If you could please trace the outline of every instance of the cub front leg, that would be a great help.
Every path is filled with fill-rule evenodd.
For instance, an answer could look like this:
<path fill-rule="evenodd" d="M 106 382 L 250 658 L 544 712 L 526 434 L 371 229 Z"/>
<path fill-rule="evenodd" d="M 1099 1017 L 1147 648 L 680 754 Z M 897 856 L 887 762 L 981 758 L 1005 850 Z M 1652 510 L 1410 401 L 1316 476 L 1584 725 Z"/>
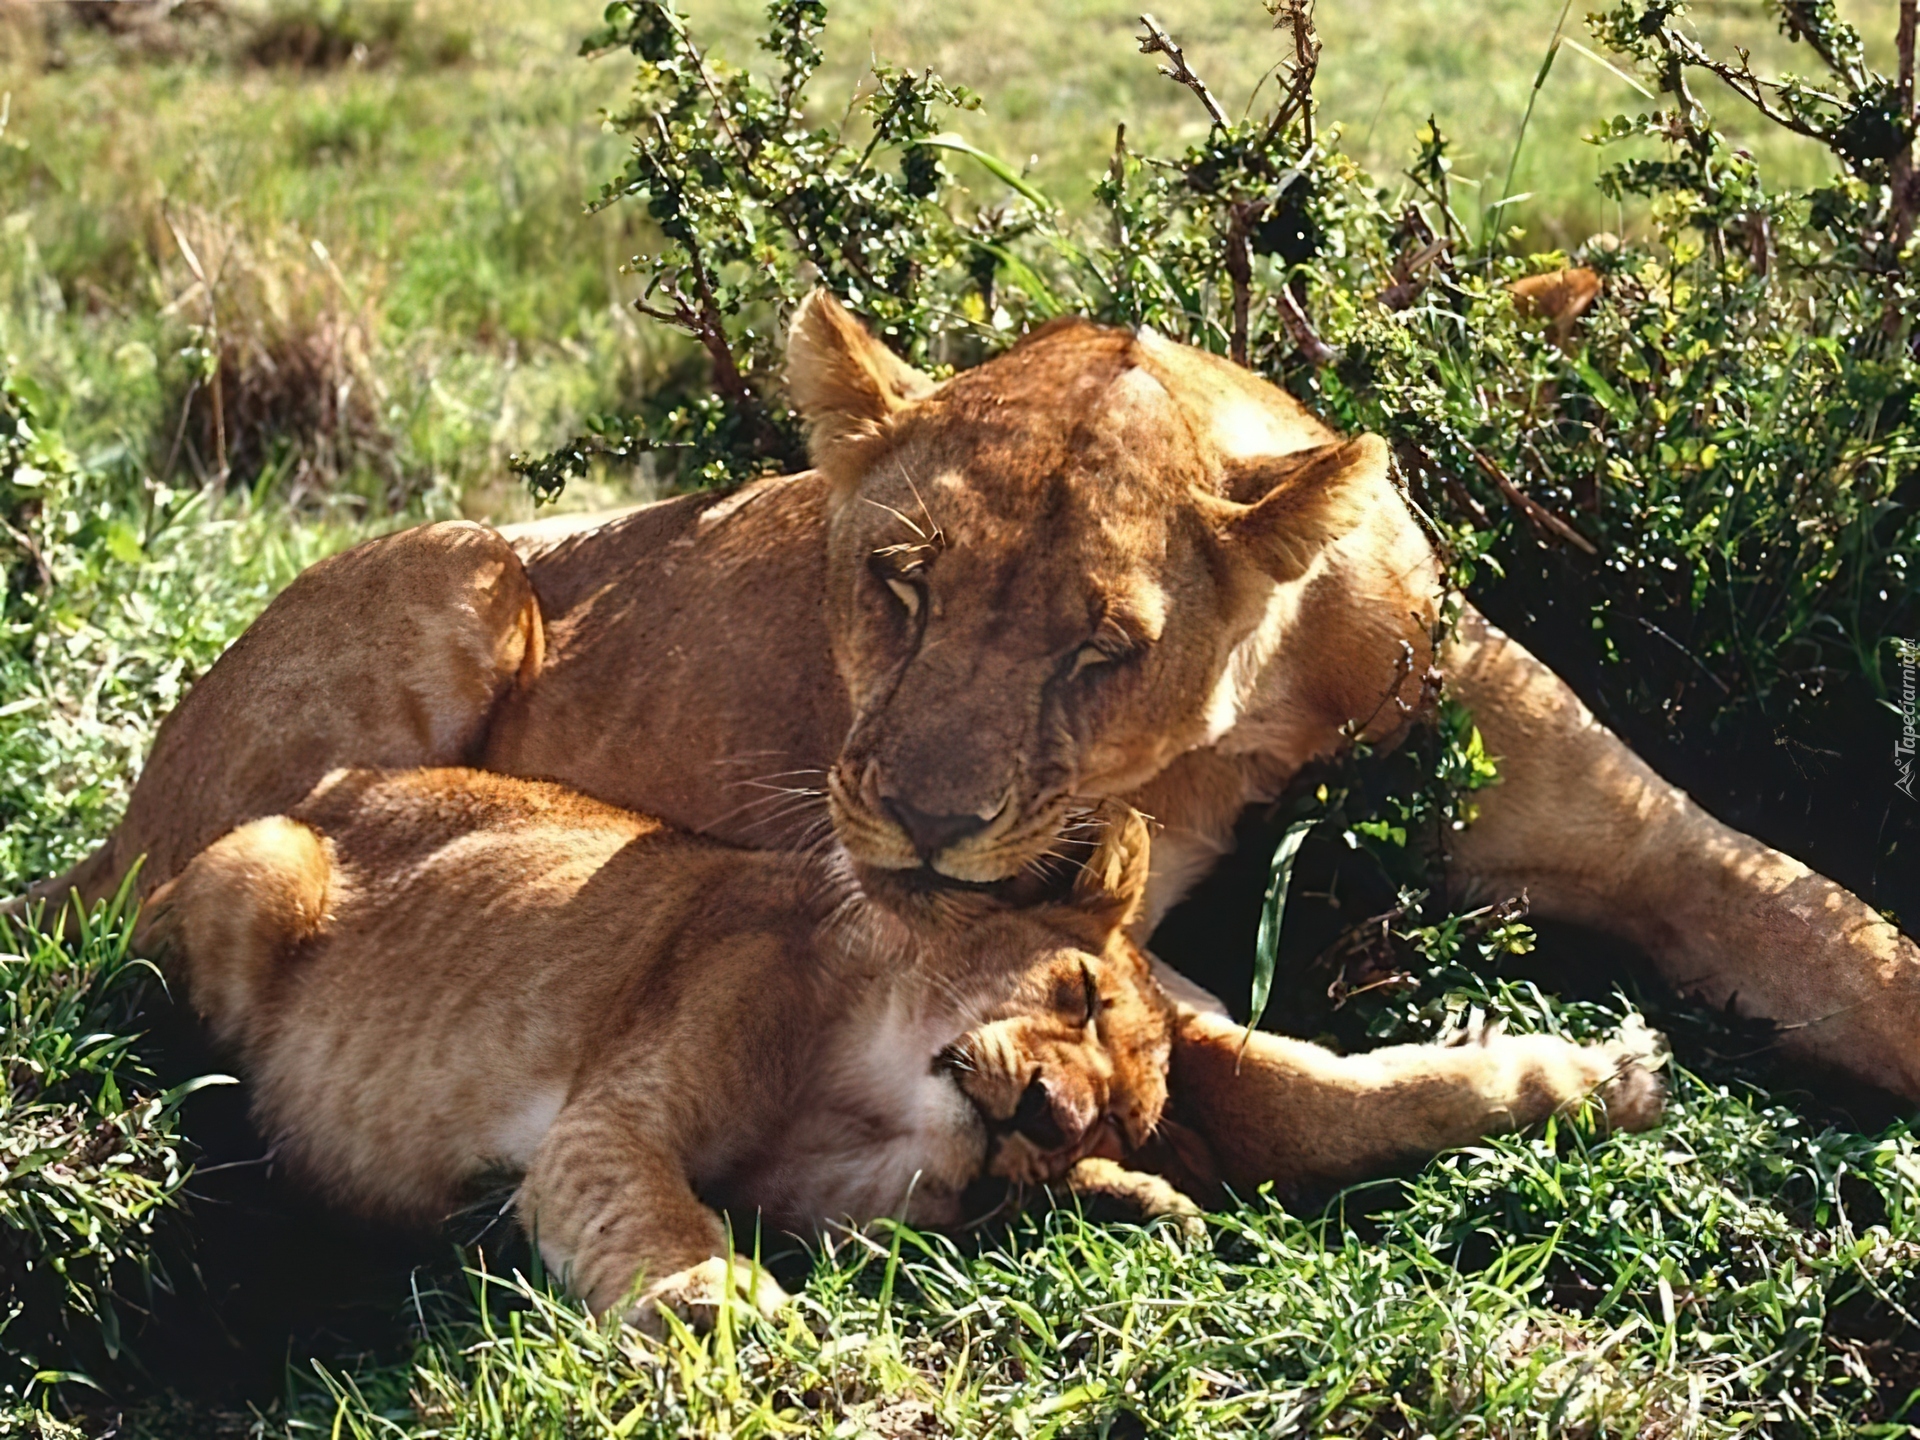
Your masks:
<path fill-rule="evenodd" d="M 1061 1183 L 1092 1220 L 1143 1223 L 1157 1219 L 1169 1219 L 1187 1239 L 1203 1238 L 1206 1232 L 1196 1202 L 1161 1174 L 1145 1172 L 1104 1157 L 1088 1157 L 1076 1163 Z"/>
<path fill-rule="evenodd" d="M 1181 1008 L 1169 1081 L 1174 1125 L 1200 1136 L 1205 1157 L 1175 1167 L 1185 1183 L 1203 1189 L 1216 1182 L 1243 1193 L 1271 1181 L 1284 1198 L 1306 1197 L 1369 1178 L 1495 1133 L 1521 1129 L 1594 1098 L 1616 1130 L 1644 1130 L 1659 1121 L 1665 1091 L 1655 1070 L 1662 1048 L 1652 1033 L 1637 1028 L 1611 1044 L 1583 1046 L 1550 1036 L 1486 1035 L 1453 1045 L 1401 1045 L 1345 1057 L 1308 1042 L 1258 1031 L 1250 1035 L 1227 1017 Z"/>
<path fill-rule="evenodd" d="M 121 823 L 99 850 L 66 874 L 29 892 L 61 902 L 75 888 L 88 903 L 112 893 L 132 863 L 145 855 L 138 882 L 143 896 L 178 873 L 193 856 L 239 824 L 292 808 L 329 771 L 344 766 L 403 768 L 469 763 L 476 758 L 494 708 L 511 687 L 530 679 L 542 663 L 543 631 L 539 607 L 521 562 L 498 532 L 469 522 L 446 522 L 400 531 L 320 561 L 296 578 L 193 686 L 161 726 Z"/>
<path fill-rule="evenodd" d="M 598 1314 L 624 1305 L 627 1321 L 652 1334 L 661 1331 L 661 1311 L 670 1310 L 697 1329 L 711 1327 L 722 1304 L 746 1302 L 770 1317 L 789 1299 L 776 1282 L 752 1261 L 730 1252 L 724 1222 L 695 1196 L 678 1152 L 644 1112 L 605 1097 L 571 1101 L 556 1119 L 537 1152 L 516 1200 L 521 1222 L 538 1247 L 544 1263 Z"/>
<path fill-rule="evenodd" d="M 1481 816 L 1453 840 L 1449 881 L 1460 897 L 1480 902 L 1525 894 L 1536 913 L 1617 934 L 1645 951 L 1676 990 L 1779 1024 L 1783 1049 L 1920 1101 L 1920 946 L 1851 893 L 1807 866 L 1714 819 L 1650 768 L 1594 718 L 1566 684 L 1517 643 L 1469 608 L 1441 661 L 1452 689 L 1469 707 L 1500 770 L 1500 782 L 1480 793 Z"/>

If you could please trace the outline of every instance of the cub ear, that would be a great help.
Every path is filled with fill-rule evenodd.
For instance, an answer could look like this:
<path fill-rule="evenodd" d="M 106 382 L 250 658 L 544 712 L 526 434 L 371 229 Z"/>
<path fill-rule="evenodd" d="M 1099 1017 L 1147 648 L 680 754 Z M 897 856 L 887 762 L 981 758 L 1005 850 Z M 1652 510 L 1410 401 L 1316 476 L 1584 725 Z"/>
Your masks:
<path fill-rule="evenodd" d="M 932 392 L 936 383 L 894 355 L 849 314 L 827 290 L 818 287 L 804 298 L 791 319 L 786 349 L 788 385 L 792 399 L 805 425 L 813 464 L 836 479 L 853 468 L 860 450 L 883 432 L 886 421 L 898 410 Z"/>
<path fill-rule="evenodd" d="M 1072 908 L 1092 919 L 1103 940 L 1132 923 L 1143 908 L 1150 872 L 1151 847 L 1148 826 L 1142 815 L 1125 803 L 1110 799 L 1102 802 L 1094 821 L 1102 827 L 1102 837 L 1076 879 L 1071 902 Z"/>
<path fill-rule="evenodd" d="M 1227 480 L 1230 492 L 1261 497 L 1247 505 L 1196 490 L 1193 498 L 1222 541 L 1276 581 L 1284 584 L 1303 575 L 1323 548 L 1354 528 L 1372 505 L 1381 502 L 1389 477 L 1390 451 L 1383 438 L 1369 434 L 1284 455 L 1239 462 Z"/>

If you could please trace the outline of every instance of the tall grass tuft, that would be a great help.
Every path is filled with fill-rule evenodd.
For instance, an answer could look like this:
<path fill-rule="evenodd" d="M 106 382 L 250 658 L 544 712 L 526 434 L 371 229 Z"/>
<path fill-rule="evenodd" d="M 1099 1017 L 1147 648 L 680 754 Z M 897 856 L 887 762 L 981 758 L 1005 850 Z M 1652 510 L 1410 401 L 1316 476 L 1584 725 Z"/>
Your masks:
<path fill-rule="evenodd" d="M 350 487 L 385 510 L 399 507 L 410 496 L 375 354 L 378 326 L 373 295 L 354 292 L 322 244 L 285 233 L 250 241 L 235 224 L 203 210 L 169 211 L 162 218 L 173 253 L 160 268 L 173 297 L 164 312 L 191 324 L 175 448 L 203 484 L 274 488 L 295 504 Z"/>

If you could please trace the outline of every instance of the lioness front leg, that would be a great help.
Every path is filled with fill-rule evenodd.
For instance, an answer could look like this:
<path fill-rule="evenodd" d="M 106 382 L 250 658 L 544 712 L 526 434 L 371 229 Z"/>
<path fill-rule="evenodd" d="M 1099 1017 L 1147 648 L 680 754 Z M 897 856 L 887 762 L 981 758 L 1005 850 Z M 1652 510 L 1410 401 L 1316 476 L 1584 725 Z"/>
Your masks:
<path fill-rule="evenodd" d="M 1658 1041 L 1646 1031 L 1631 1032 L 1614 1044 L 1582 1046 L 1554 1037 L 1492 1034 L 1455 1045 L 1402 1045 L 1344 1057 L 1312 1043 L 1259 1031 L 1251 1035 L 1228 1018 L 1182 1007 L 1170 1074 L 1171 1108 L 1178 1123 L 1198 1134 L 1208 1147 L 1216 1181 L 1243 1193 L 1270 1181 L 1284 1197 L 1309 1196 L 1390 1172 L 1400 1166 L 1496 1133 L 1524 1128 L 1593 1097 L 1603 1106 L 1610 1127 L 1627 1130 L 1648 1128 L 1660 1119 L 1664 1090 L 1656 1072 Z"/>
<path fill-rule="evenodd" d="M 497 533 L 475 523 L 453 522 L 418 527 L 377 539 L 316 563 L 294 580 L 194 685 L 161 726 L 123 818 L 105 844 L 73 870 L 30 891 L 60 901 L 74 888 L 89 902 L 112 893 L 134 860 L 146 856 L 138 882 L 143 896 L 167 880 L 210 843 L 242 823 L 289 809 L 326 773 L 341 766 L 404 768 L 459 764 L 475 758 L 498 700 L 540 666 L 543 641 L 540 610 L 520 560 Z"/>
<path fill-rule="evenodd" d="M 751 1261 L 731 1252 L 724 1222 L 695 1196 L 679 1154 L 632 1105 L 592 1095 L 569 1102 L 544 1138 L 520 1190 L 517 1204 L 522 1224 L 538 1246 L 544 1263 L 598 1314 L 626 1305 L 625 1318 L 643 1330 L 659 1333 L 661 1311 L 670 1310 L 695 1327 L 710 1327 L 722 1304 L 744 1301 L 771 1317 L 788 1299 L 775 1280 Z"/>
<path fill-rule="evenodd" d="M 1481 793 L 1482 814 L 1455 838 L 1448 873 L 1459 898 L 1481 901 L 1526 894 L 1535 912 L 1617 934 L 1645 950 L 1675 989 L 1780 1025 L 1784 1049 L 1920 1100 L 1920 947 L 1854 895 L 1807 866 L 1717 821 L 1657 774 L 1594 718 L 1566 684 L 1518 644 L 1469 608 L 1442 662 L 1451 687 L 1470 708 L 1500 769 L 1500 782 Z"/>

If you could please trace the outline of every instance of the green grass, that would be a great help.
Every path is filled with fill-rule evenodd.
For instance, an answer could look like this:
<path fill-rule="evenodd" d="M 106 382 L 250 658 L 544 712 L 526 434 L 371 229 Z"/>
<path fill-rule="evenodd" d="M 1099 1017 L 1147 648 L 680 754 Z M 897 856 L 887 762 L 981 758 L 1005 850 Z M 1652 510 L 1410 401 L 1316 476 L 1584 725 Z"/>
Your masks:
<path fill-rule="evenodd" d="M 1674 1114 L 1664 1130 L 1601 1142 L 1580 1122 L 1446 1156 L 1414 1179 L 1358 1190 L 1319 1216 L 1293 1217 L 1259 1198 L 1210 1222 L 1208 1243 L 1185 1242 L 1171 1229 L 1098 1226 L 1062 1210 L 972 1243 L 886 1230 L 820 1259 L 791 1318 L 653 1346 L 589 1319 L 526 1281 L 473 1275 L 472 1299 L 429 1323 L 410 1362 L 346 1374 L 324 1369 L 295 1406 L 295 1421 L 338 1434 L 478 1437 L 720 1433 L 1241 1436 L 1390 1434 L 1730 1436 L 1756 1433 L 1903 1434 L 1904 1393 L 1869 1400 L 1873 1347 L 1835 1336 L 1889 1305 L 1888 1285 L 1910 1273 L 1920 1173 L 1912 1140 L 1816 1132 L 1791 1112 L 1681 1075 Z"/>
<path fill-rule="evenodd" d="M 171 1210 L 188 1150 L 164 1093 L 137 1073 L 123 920 L 99 919 L 72 943 L 17 929 L 0 935 L 10 1008 L 0 1020 L 0 1241 L 60 1281 L 47 1291 L 10 1281 L 1 1434 L 504 1437 L 682 1433 L 1017 1436 L 1906 1434 L 1920 1380 L 1920 1157 L 1907 1130 L 1830 1129 L 1809 1097 L 1750 1090 L 1709 1032 L 1688 1021 L 1669 1124 L 1649 1134 L 1601 1140 L 1583 1121 L 1477 1147 L 1296 1217 L 1257 1197 L 1212 1219 L 1207 1243 L 1055 1212 L 960 1242 L 885 1230 L 779 1260 L 807 1284 L 790 1319 L 656 1346 L 589 1320 L 540 1284 L 511 1277 L 515 1247 L 440 1265 L 372 1300 L 395 1317 L 385 1345 L 366 1355 L 320 1340 L 291 1347 L 287 1396 L 256 1408 L 168 1397 L 79 1341 L 97 1317 L 136 1313 L 153 1227 Z M 376 530 L 433 514 L 524 512 L 502 462 L 648 393 L 680 353 L 628 317 L 620 262 L 648 239 L 628 206 L 588 219 L 578 209 L 620 157 L 591 114 L 620 97 L 625 64 L 572 58 L 591 6 L 423 3 L 366 16 L 370 63 L 320 71 L 233 62 L 232 36 L 162 59 L 74 30 L 54 71 L 35 23 L 9 41 L 0 86 L 13 97 L 0 148 L 0 346 L 41 389 L 81 463 L 31 514 L 53 581 L 42 589 L 13 569 L 0 661 L 0 888 L 59 869 L 110 826 L 159 718 L 278 589 L 310 561 Z M 1122 5 L 858 4 L 837 8 L 828 90 L 845 94 L 868 54 L 937 67 L 988 97 L 972 137 L 1077 206 L 1123 115 L 1143 149 L 1196 131 L 1194 103 L 1132 50 L 1133 11 Z M 1361 160 L 1390 178 L 1429 111 L 1458 139 L 1459 175 L 1500 185 L 1558 8 L 1541 0 L 1323 6 L 1323 109 Z M 270 456 L 256 493 L 202 494 L 195 478 L 210 456 L 176 444 L 204 302 L 176 231 L 216 265 L 216 323 L 294 355 L 315 336 L 357 336 L 335 372 L 376 394 L 336 481 L 285 503 L 296 459 Z M 1617 77 L 1564 50 L 1543 87 L 1513 179 L 1531 241 L 1558 244 L 1622 222 L 1589 188 L 1600 157 L 1573 137 L 1596 116 L 1642 103 Z M 1198 0 L 1157 10 L 1231 108 L 1243 104 L 1273 46 L 1248 0 Z M 1594 1027 L 1611 1014 L 1460 973 L 1398 1006 L 1416 1027 L 1474 1003 L 1524 1026 Z M 759 7 L 727 0 L 693 7 L 720 52 L 748 59 Z M 1776 54 L 1749 6 L 1725 6 L 1709 21 Z M 108 1398 L 74 1381 L 26 1389 L 25 1369 L 93 1368 Z M 1809 178 L 1814 157 L 1772 140 L 1759 153 L 1786 177 Z M 583 505 L 645 482 L 612 475 L 567 495 Z M 245 308 L 286 297 L 273 327 Z"/>

